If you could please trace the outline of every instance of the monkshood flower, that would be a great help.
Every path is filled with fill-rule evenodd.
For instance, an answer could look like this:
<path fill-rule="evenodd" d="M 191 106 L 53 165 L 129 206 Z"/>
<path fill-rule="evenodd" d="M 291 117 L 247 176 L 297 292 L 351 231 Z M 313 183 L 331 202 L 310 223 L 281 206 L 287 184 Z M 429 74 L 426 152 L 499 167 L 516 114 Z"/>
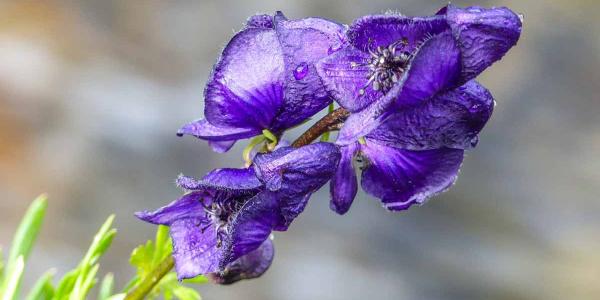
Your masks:
<path fill-rule="evenodd" d="M 279 11 L 275 16 L 257 15 L 250 18 L 244 28 L 231 39 L 224 49 L 211 74 L 204 93 L 205 103 L 205 118 L 186 125 L 178 131 L 178 135 L 191 135 L 208 141 L 215 151 L 224 152 L 230 149 L 235 141 L 259 135 L 267 130 L 276 136 L 280 135 L 285 130 L 301 123 L 328 105 L 332 101 L 321 82 L 314 65 L 320 59 L 342 48 L 345 42 L 345 26 L 319 18 L 309 18 L 297 20 L 288 20 Z"/>
<path fill-rule="evenodd" d="M 366 16 L 355 21 L 347 31 L 348 47 L 329 56 L 317 64 L 317 69 L 327 89 L 340 105 L 353 113 L 347 120 L 338 137 L 337 143 L 344 145 L 356 142 L 358 138 L 365 136 L 396 112 L 432 99 L 439 95 L 460 87 L 468 81 L 473 79 L 490 65 L 501 58 L 518 40 L 522 26 L 520 17 L 507 8 L 495 8 L 487 9 L 478 7 L 460 8 L 449 5 L 438 12 L 435 16 L 425 17 L 406 17 L 393 14 Z"/>
<path fill-rule="evenodd" d="M 385 208 L 393 211 L 406 209 L 415 204 L 422 204 L 429 198 L 449 188 L 455 181 L 463 159 L 464 149 L 473 146 L 477 143 L 477 135 L 492 114 L 494 101 L 488 90 L 474 81 L 470 81 L 458 88 L 438 95 L 432 99 L 412 108 L 396 111 L 381 124 L 358 142 L 341 147 L 342 155 L 337 172 L 332 179 L 330 188 L 332 199 L 330 208 L 341 214 L 347 212 L 357 192 L 357 180 L 354 162 L 358 161 L 362 172 L 361 187 L 369 194 L 381 199 Z"/>
<path fill-rule="evenodd" d="M 318 69 L 328 88 L 342 106 L 352 112 L 341 131 L 337 141 L 342 147 L 342 156 L 338 170 L 331 183 L 332 209 L 341 214 L 348 210 L 357 191 L 357 182 L 353 161 L 356 157 L 362 164 L 362 187 L 368 193 L 382 200 L 388 210 L 404 210 L 414 204 L 422 204 L 430 197 L 445 190 L 454 183 L 463 159 L 464 150 L 475 146 L 478 140 L 477 136 L 491 115 L 494 103 L 490 92 L 472 79 L 494 62 L 500 59 L 517 41 L 521 30 L 521 19 L 507 8 L 486 9 L 474 7 L 464 9 L 448 6 L 432 17 L 408 18 L 394 15 L 370 16 L 359 19 L 347 30 L 351 46 L 325 59 L 318 64 Z"/>
<path fill-rule="evenodd" d="M 272 230 L 285 231 L 290 224 L 303 210 L 311 194 L 327 182 L 334 173 L 340 157 L 339 149 L 332 143 L 316 143 L 299 148 L 283 147 L 269 153 L 258 154 L 249 168 L 239 169 L 218 169 L 209 173 L 199 181 L 188 177 L 180 177 L 177 181 L 178 185 L 188 191 L 184 196 L 168 205 L 153 212 L 141 212 L 136 215 L 148 223 L 169 225 L 174 248 L 173 253 L 177 274 L 180 279 L 194 277 L 200 274 L 212 274 L 211 278 L 220 283 L 231 283 L 237 280 L 257 277 L 267 270 L 273 258 L 273 247 L 269 238 Z"/>

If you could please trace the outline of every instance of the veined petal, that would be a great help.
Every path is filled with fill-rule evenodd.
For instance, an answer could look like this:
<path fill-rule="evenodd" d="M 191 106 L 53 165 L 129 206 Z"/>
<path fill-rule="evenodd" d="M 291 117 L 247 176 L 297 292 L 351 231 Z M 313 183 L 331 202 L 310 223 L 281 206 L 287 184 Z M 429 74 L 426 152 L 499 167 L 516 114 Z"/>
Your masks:
<path fill-rule="evenodd" d="M 237 140 L 227 141 L 210 141 L 209 139 L 208 143 L 209 145 L 213 150 L 214 151 L 218 153 L 224 153 L 231 149 L 235 143 L 236 141 Z"/>
<path fill-rule="evenodd" d="M 277 150 L 271 153 L 257 155 L 254 161 L 254 168 L 259 179 L 265 184 L 267 188 L 273 191 L 278 191 L 283 189 L 285 194 L 290 196 L 303 195 L 313 192 L 325 183 L 331 176 L 334 172 L 340 157 L 340 153 L 338 147 L 330 143 L 319 142 L 298 148 L 285 147 Z"/>
<path fill-rule="evenodd" d="M 340 156 L 338 147 L 330 143 L 314 143 L 297 149 L 291 148 L 282 148 L 271 153 L 258 155 L 255 159 L 254 166 L 257 176 L 269 190 L 275 192 L 282 214 L 285 220 L 284 227 L 288 226 L 303 210 L 311 194 L 317 190 L 327 182 L 335 172 Z"/>
<path fill-rule="evenodd" d="M 395 111 L 410 106 L 424 102 L 438 93 L 454 86 L 460 72 L 460 54 L 452 35 L 448 32 L 444 32 L 426 41 L 416 53 L 408 69 L 403 75 L 400 81 L 395 85 L 382 97 L 359 112 L 351 115 L 346 121 L 338 136 L 336 143 L 340 145 L 347 145 L 354 142 L 359 138 L 368 134 L 382 123 Z"/>
<path fill-rule="evenodd" d="M 367 85 L 370 70 L 367 65 L 369 61 L 370 55 L 366 52 L 362 51 L 350 46 L 343 49 L 323 59 L 316 64 L 317 71 L 322 80 L 325 87 L 338 104 L 351 112 L 355 112 L 359 111 L 382 96 L 381 91 L 374 91 L 371 85 Z"/>
<path fill-rule="evenodd" d="M 477 135 L 491 116 L 494 105 L 493 97 L 487 89 L 473 80 L 458 88 L 438 95 L 432 99 L 417 106 L 408 108 L 395 112 L 367 136 L 370 139 L 375 140 L 379 143 L 399 148 L 413 150 L 422 150 L 435 149 L 444 147 L 466 149 L 473 147 L 477 139 Z"/>
<path fill-rule="evenodd" d="M 273 125 L 275 131 L 289 128 L 302 122 L 324 108 L 332 101 L 322 84 L 315 68 L 315 63 L 330 54 L 333 50 L 341 48 L 344 41 L 344 26 L 324 19 L 316 18 L 308 18 L 297 20 L 286 20 L 277 16 L 275 23 L 275 28 L 283 53 L 285 65 L 285 87 L 284 104 Z"/>
<path fill-rule="evenodd" d="M 283 55 L 275 31 L 270 29 L 250 27 L 235 35 L 225 48 L 210 77 L 205 92 L 205 116 L 208 121 L 216 126 L 261 129 L 269 128 L 276 114 L 283 104 L 284 70 Z"/>
<path fill-rule="evenodd" d="M 214 282 L 218 284 L 223 284 L 225 285 L 234 283 L 241 280 L 256 278 L 261 276 L 270 266 L 274 257 L 274 247 L 271 239 L 267 239 L 256 249 L 229 264 L 223 271 L 209 274 L 209 278 Z"/>
<path fill-rule="evenodd" d="M 487 9 L 479 7 L 469 7 L 463 9 L 450 5 L 445 10 L 446 18 L 449 24 L 461 50 L 462 66 L 461 77 L 463 83 L 474 78 L 480 73 L 492 64 L 502 58 L 510 48 L 516 44 L 520 36 L 522 25 L 521 18 L 509 9 L 504 7 Z"/>
<path fill-rule="evenodd" d="M 195 191 L 187 194 L 165 206 L 153 212 L 146 211 L 138 212 L 135 215 L 142 220 L 153 224 L 162 225 L 169 225 L 181 219 L 186 219 L 188 218 L 202 220 L 206 218 L 204 209 L 204 205 L 210 205 L 212 202 L 212 197 L 204 191 Z"/>
<path fill-rule="evenodd" d="M 365 51 L 373 50 L 379 46 L 386 47 L 391 44 L 400 40 L 405 40 L 408 44 L 408 49 L 415 49 L 427 38 L 438 34 L 448 29 L 448 26 L 443 17 L 436 16 L 428 17 L 407 17 L 395 14 L 387 14 L 383 15 L 366 16 L 358 19 L 350 26 L 347 34 L 350 42 L 353 46 Z"/>
<path fill-rule="evenodd" d="M 234 217 L 228 227 L 228 235 L 222 247 L 223 255 L 220 264 L 220 269 L 224 269 L 232 262 L 258 248 L 269 236 L 273 228 L 278 224 L 282 223 L 282 219 L 277 198 L 274 192 L 267 191 L 263 191 L 247 201 Z"/>
<path fill-rule="evenodd" d="M 431 38 L 424 42 L 417 52 L 402 80 L 402 89 L 396 101 L 396 106 L 404 106 L 417 104 L 432 97 L 439 92 L 454 86 L 460 73 L 460 51 L 454 39 L 449 31 L 447 31 Z"/>
<path fill-rule="evenodd" d="M 368 161 L 367 168 L 363 171 L 361 185 L 366 192 L 382 200 L 385 208 L 395 211 L 407 209 L 414 204 L 422 204 L 429 198 L 445 190 L 453 184 L 456 179 L 463 157 L 464 150 L 445 148 L 432 150 L 416 151 L 405 150 L 381 145 L 369 139 L 365 145 L 361 145 L 361 149 L 364 156 Z"/>
<path fill-rule="evenodd" d="M 200 190 L 209 189 L 243 193 L 260 188 L 262 184 L 255 175 L 254 169 L 250 168 L 241 169 L 231 168 L 225 168 L 221 169 L 216 169 L 210 172 L 200 180 L 193 179 L 193 178 L 180 175 L 177 180 L 177 185 L 187 190 Z"/>
<path fill-rule="evenodd" d="M 200 119 L 185 125 L 177 132 L 177 136 L 191 135 L 201 139 L 212 141 L 232 141 L 252 137 L 261 133 L 259 129 L 248 128 L 226 127 L 216 126 L 204 119 Z"/>
<path fill-rule="evenodd" d="M 201 274 L 205 274 L 218 271 L 219 269 L 219 263 L 222 255 L 220 249 L 216 247 L 217 243 L 217 239 L 214 231 L 214 227 L 203 228 L 197 219 L 189 218 L 184 219 L 179 219 L 170 225 L 170 233 L 173 243 L 173 256 L 175 263 L 175 268 L 179 280 L 196 277 Z"/>
<path fill-rule="evenodd" d="M 357 193 L 357 178 L 353 163 L 354 158 L 359 148 L 358 143 L 354 143 L 347 146 L 341 147 L 341 158 L 336 171 L 330 182 L 330 193 L 331 197 L 330 208 L 339 214 L 345 214 L 349 209 Z"/>

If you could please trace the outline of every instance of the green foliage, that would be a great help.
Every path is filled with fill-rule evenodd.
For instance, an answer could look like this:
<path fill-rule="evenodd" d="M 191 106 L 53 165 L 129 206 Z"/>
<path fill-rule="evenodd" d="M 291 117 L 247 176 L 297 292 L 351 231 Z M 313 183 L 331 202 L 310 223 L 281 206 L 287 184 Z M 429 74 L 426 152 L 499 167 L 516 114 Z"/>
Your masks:
<path fill-rule="evenodd" d="M 41 195 L 33 201 L 19 225 L 13 238 L 6 266 L 2 268 L 4 272 L 3 279 L 0 285 L 0 295 L 2 295 L 2 300 L 9 300 L 18 298 L 20 283 L 24 269 L 24 264 L 30 253 L 36 238 L 40 230 L 47 206 L 47 199 L 46 195 Z"/>
<path fill-rule="evenodd" d="M 54 270 L 49 271 L 39 278 L 27 295 L 26 300 L 85 300 L 94 286 L 98 283 L 99 259 L 109 248 L 116 234 L 116 229 L 112 228 L 115 215 L 111 215 L 104 223 L 94 237 L 88 250 L 75 269 L 69 271 L 59 280 L 57 285 L 53 285 Z M 2 250 L 0 247 L 0 300 L 14 300 L 19 298 L 21 281 L 27 259 L 31 251 L 42 224 L 47 206 L 47 196 L 41 195 L 29 207 L 14 236 L 6 264 L 3 260 Z M 102 300 L 121 300 L 125 298 L 126 293 L 145 278 L 166 258 L 171 254 L 172 244 L 168 234 L 168 227 L 160 226 L 157 231 L 155 241 L 149 241 L 134 250 L 130 259 L 131 264 L 136 267 L 136 275 L 126 286 L 121 293 L 113 294 L 114 284 L 114 276 L 110 273 L 105 275 L 99 287 L 97 299 Z M 152 299 L 162 295 L 166 299 L 196 300 L 201 298 L 195 290 L 183 285 L 178 281 L 174 272 L 170 272 L 156 285 L 147 299 Z M 190 283 L 204 283 L 208 280 L 202 276 L 189 280 L 184 281 Z"/>
<path fill-rule="evenodd" d="M 133 281 L 128 284 L 126 291 L 137 284 L 144 278 L 151 275 L 152 271 L 168 256 L 171 255 L 172 247 L 172 243 L 168 235 L 168 227 L 164 226 L 159 226 L 157 230 L 155 241 L 149 241 L 145 244 L 140 246 L 133 250 L 130 260 L 130 263 L 137 269 L 136 276 Z M 175 298 L 183 300 L 192 300 L 201 299 L 200 295 L 195 290 L 181 284 L 178 280 L 174 272 L 170 272 L 160 280 L 148 295 L 146 299 L 154 299 L 161 295 L 167 300 Z M 184 281 L 190 283 L 204 283 L 208 281 L 203 275 L 198 277 Z"/>

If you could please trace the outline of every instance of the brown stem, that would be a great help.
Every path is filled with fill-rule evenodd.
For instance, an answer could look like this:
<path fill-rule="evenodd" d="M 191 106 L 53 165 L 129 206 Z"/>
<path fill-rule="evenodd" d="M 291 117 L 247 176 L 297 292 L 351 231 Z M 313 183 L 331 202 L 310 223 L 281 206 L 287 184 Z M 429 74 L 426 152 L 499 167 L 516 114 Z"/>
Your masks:
<path fill-rule="evenodd" d="M 299 147 L 307 145 L 316 139 L 324 133 L 333 129 L 338 128 L 338 125 L 342 123 L 346 120 L 350 113 L 346 109 L 342 108 L 338 108 L 325 116 L 312 126 L 292 143 L 292 147 Z"/>

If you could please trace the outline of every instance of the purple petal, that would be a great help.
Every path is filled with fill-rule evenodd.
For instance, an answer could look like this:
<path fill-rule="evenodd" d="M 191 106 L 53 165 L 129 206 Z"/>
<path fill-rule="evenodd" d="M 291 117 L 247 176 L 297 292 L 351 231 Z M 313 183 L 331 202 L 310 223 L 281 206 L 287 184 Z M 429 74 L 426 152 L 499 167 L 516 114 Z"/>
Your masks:
<path fill-rule="evenodd" d="M 504 7 L 487 9 L 479 7 L 471 7 L 463 9 L 450 5 L 446 8 L 446 18 L 459 45 L 461 51 L 462 63 L 462 70 L 461 75 L 463 83 L 474 78 L 480 73 L 492 64 L 502 58 L 510 48 L 514 46 L 517 42 L 521 33 L 522 23 L 521 19 L 513 12 L 509 9 Z"/>
<path fill-rule="evenodd" d="M 254 197 L 248 200 L 235 216 L 228 226 L 229 235 L 225 240 L 223 246 L 223 256 L 220 263 L 220 268 L 224 269 L 228 264 L 258 248 L 269 236 L 274 226 L 283 222 L 280 212 L 277 197 L 273 192 L 267 191 L 263 191 Z"/>
<path fill-rule="evenodd" d="M 173 256 L 175 263 L 175 267 L 177 274 L 179 280 L 196 277 L 201 274 L 206 274 L 219 270 L 219 262 L 222 256 L 220 249 L 216 247 L 217 242 L 214 227 L 210 227 L 203 231 L 201 223 L 196 219 L 190 218 L 178 220 L 170 225 L 170 233 L 173 243 Z"/>
<path fill-rule="evenodd" d="M 212 201 L 212 197 L 203 191 L 189 193 L 161 208 L 153 212 L 144 211 L 142 212 L 137 212 L 135 215 L 142 220 L 154 224 L 169 225 L 181 219 L 189 218 L 202 220 L 206 218 L 203 204 L 204 205 L 209 205 Z"/>
<path fill-rule="evenodd" d="M 350 116 L 346 121 L 338 136 L 336 143 L 340 145 L 347 145 L 354 142 L 359 138 L 366 135 L 379 126 L 394 110 L 403 109 L 407 106 L 419 104 L 443 90 L 453 86 L 458 77 L 460 70 L 460 54 L 450 33 L 445 32 L 427 40 L 416 53 L 408 69 L 403 75 L 399 83 L 394 86 L 382 97 L 361 111 Z"/>
<path fill-rule="evenodd" d="M 472 147 L 477 135 L 491 116 L 494 104 L 493 98 L 489 91 L 475 81 L 470 81 L 459 88 L 437 95 L 432 99 L 413 108 L 408 108 L 395 113 L 367 136 L 368 138 L 389 146 L 412 150 L 424 150 L 445 147 L 465 149 Z"/>
<path fill-rule="evenodd" d="M 280 207 L 285 220 L 285 226 L 289 225 L 303 210 L 308 200 L 309 195 L 316 191 L 330 179 L 336 170 L 340 155 L 338 147 L 330 143 L 314 143 L 297 149 L 291 148 L 282 148 L 271 153 L 258 155 L 253 163 L 257 176 L 269 190 L 276 192 Z"/>
<path fill-rule="evenodd" d="M 193 178 L 180 175 L 177 180 L 177 185 L 187 190 L 205 190 L 203 189 L 230 191 L 243 193 L 249 190 L 255 190 L 262 186 L 262 184 L 256 176 L 254 169 L 250 168 L 244 169 L 225 168 L 221 169 L 216 169 L 210 172 L 200 180 L 193 179 Z"/>
<path fill-rule="evenodd" d="M 216 152 L 219 153 L 224 153 L 231 149 L 235 143 L 236 141 L 237 140 L 234 140 L 230 141 L 208 141 L 209 146 Z"/>
<path fill-rule="evenodd" d="M 212 124 L 217 126 L 262 129 L 269 128 L 276 114 L 283 104 L 284 67 L 283 56 L 274 30 L 261 28 L 247 28 L 234 36 L 224 50 L 221 57 L 215 66 L 207 85 L 205 92 L 205 117 Z"/>
<path fill-rule="evenodd" d="M 209 274 L 209 277 L 214 283 L 226 285 L 234 283 L 238 281 L 260 277 L 270 266 L 274 257 L 274 248 L 271 240 L 267 239 L 255 250 L 241 257 L 228 265 L 224 271 Z"/>
<path fill-rule="evenodd" d="M 252 137 L 261 133 L 261 130 L 257 129 L 248 129 L 232 127 L 225 127 L 215 126 L 204 119 L 200 119 L 183 126 L 177 133 L 178 136 L 191 135 L 201 139 L 212 141 L 224 141 L 228 142 L 246 138 Z"/>
<path fill-rule="evenodd" d="M 443 17 L 436 16 L 430 17 L 408 17 L 392 14 L 385 15 L 365 16 L 355 21 L 350 27 L 347 34 L 349 38 L 349 42 L 355 47 L 367 52 L 380 46 L 385 47 L 399 40 L 405 39 L 408 43 L 410 51 L 414 49 L 428 37 L 433 36 L 448 29 L 448 26 Z"/>
<path fill-rule="evenodd" d="M 428 40 L 420 47 L 406 72 L 402 82 L 403 87 L 396 103 L 399 106 L 413 105 L 421 102 L 433 96 L 437 93 L 453 86 L 458 78 L 460 71 L 460 52 L 457 45 L 450 32 L 444 32 Z"/>
<path fill-rule="evenodd" d="M 343 215 L 348 211 L 357 193 L 357 179 L 355 170 L 353 164 L 354 157 L 359 148 L 358 143 L 354 143 L 341 148 L 341 158 L 336 172 L 331 180 L 330 187 L 331 200 L 330 204 L 330 208 L 339 214 Z"/>
<path fill-rule="evenodd" d="M 359 111 L 383 95 L 380 91 L 374 91 L 371 85 L 367 85 L 368 77 L 370 71 L 367 65 L 370 55 L 353 47 L 347 47 L 342 50 L 335 53 L 323 59 L 316 65 L 318 73 L 321 78 L 326 89 L 339 105 L 352 112 Z M 364 89 L 364 93 L 359 92 Z"/>
<path fill-rule="evenodd" d="M 363 154 L 368 160 L 368 167 L 363 171 L 361 185 L 366 192 L 380 199 L 388 210 L 404 210 L 415 204 L 422 204 L 430 197 L 442 192 L 452 185 L 456 179 L 463 157 L 464 150 L 446 148 L 421 151 L 411 151 L 384 146 L 368 139 L 366 144 L 361 147 Z"/>
<path fill-rule="evenodd" d="M 257 155 L 254 161 L 254 168 L 258 178 L 271 190 L 278 191 L 282 188 L 288 196 L 304 195 L 317 189 L 325 183 L 331 176 L 334 172 L 340 157 L 340 153 L 337 146 L 330 143 L 324 143 L 320 142 L 301 147 L 296 149 L 290 147 L 282 148 L 271 153 Z"/>
<path fill-rule="evenodd" d="M 247 21 L 245 26 L 250 27 L 261 28 L 270 29 L 274 27 L 273 21 L 274 17 L 272 15 L 264 14 L 259 14 L 251 16 Z"/>
<path fill-rule="evenodd" d="M 308 18 L 297 20 L 287 20 L 277 17 L 275 24 L 278 39 L 281 44 L 285 63 L 285 102 L 275 121 L 274 126 L 276 131 L 289 128 L 302 122 L 328 105 L 332 100 L 327 93 L 321 82 L 314 65 L 317 61 L 330 54 L 331 50 L 340 48 L 343 43 L 344 29 L 342 25 L 326 20 L 318 18 Z"/>

